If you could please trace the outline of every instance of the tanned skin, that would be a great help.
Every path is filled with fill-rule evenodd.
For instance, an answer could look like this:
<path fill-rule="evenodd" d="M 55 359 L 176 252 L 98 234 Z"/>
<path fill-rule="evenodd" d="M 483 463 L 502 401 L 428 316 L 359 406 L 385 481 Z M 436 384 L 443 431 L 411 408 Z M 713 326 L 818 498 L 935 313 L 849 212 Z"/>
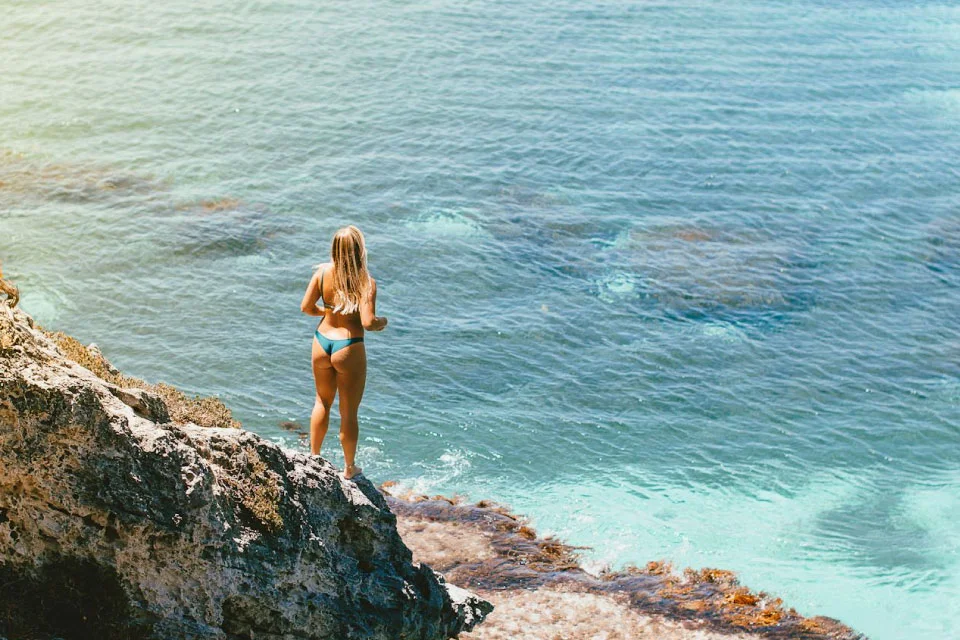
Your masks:
<path fill-rule="evenodd" d="M 354 343 L 329 355 L 321 348 L 317 340 L 312 339 L 312 366 L 316 388 L 316 397 L 310 420 L 311 454 L 319 455 L 322 443 L 328 430 L 330 409 L 338 392 L 339 396 L 340 425 L 339 438 L 344 454 L 346 467 L 343 476 L 349 480 L 363 470 L 354 465 L 358 440 L 358 411 L 364 390 L 366 377 L 366 355 L 364 342 Z M 332 263 L 326 263 L 319 268 L 310 281 L 301 304 L 301 310 L 308 315 L 323 317 L 318 329 L 322 335 L 332 340 L 362 337 L 365 331 L 382 331 L 387 325 L 387 317 L 376 317 L 376 281 L 372 279 L 369 293 L 361 302 L 359 312 L 343 314 L 316 305 L 320 298 L 320 273 L 332 269 Z M 329 277 L 324 280 L 323 300 L 334 300 L 334 291 Z"/>

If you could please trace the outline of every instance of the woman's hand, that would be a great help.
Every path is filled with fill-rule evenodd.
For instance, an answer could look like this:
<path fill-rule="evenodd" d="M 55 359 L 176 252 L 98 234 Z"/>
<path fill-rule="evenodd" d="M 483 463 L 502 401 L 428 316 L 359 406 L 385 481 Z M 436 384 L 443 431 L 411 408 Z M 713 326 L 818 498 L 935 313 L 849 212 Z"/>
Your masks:
<path fill-rule="evenodd" d="M 379 316 L 374 318 L 370 326 L 365 326 L 364 328 L 371 331 L 381 331 L 387 326 L 388 322 L 388 318 Z"/>

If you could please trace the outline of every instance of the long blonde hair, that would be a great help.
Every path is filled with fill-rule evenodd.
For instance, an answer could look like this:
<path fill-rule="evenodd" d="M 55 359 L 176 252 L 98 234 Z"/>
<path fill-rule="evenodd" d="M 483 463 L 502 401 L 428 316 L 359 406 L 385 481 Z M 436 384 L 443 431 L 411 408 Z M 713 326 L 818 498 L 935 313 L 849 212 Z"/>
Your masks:
<path fill-rule="evenodd" d="M 334 290 L 334 312 L 347 314 L 359 311 L 360 303 L 369 292 L 371 287 L 370 277 L 367 267 L 367 255 L 363 233 L 356 227 L 351 225 L 340 229 L 334 234 L 331 249 L 331 257 L 333 264 L 331 271 L 332 283 Z"/>

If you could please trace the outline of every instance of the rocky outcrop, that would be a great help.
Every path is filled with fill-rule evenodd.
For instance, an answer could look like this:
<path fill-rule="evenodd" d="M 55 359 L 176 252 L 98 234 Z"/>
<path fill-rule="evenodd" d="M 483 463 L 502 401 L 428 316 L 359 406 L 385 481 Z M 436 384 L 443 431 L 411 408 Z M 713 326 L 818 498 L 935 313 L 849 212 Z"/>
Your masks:
<path fill-rule="evenodd" d="M 474 632 L 462 635 L 464 640 L 510 640 L 521 630 L 524 640 L 583 640 L 650 637 L 665 640 L 867 640 L 863 635 L 832 618 L 803 616 L 772 595 L 747 589 L 731 571 L 707 568 L 677 572 L 666 562 L 650 562 L 645 567 L 630 566 L 591 574 L 579 564 L 579 547 L 574 547 L 552 537 L 541 538 L 522 516 L 486 499 L 471 505 L 459 497 L 429 496 L 408 492 L 389 482 L 381 486 L 393 511 L 399 517 L 400 533 L 416 557 L 442 570 L 448 577 L 496 603 L 497 613 Z"/>
<path fill-rule="evenodd" d="M 330 462 L 283 449 L 247 431 L 171 423 L 162 398 L 144 389 L 124 389 L 101 378 L 67 358 L 21 311 L 0 308 L 0 636 L 57 635 L 67 638 L 201 638 L 446 639 L 471 628 L 493 609 L 489 603 L 448 584 L 426 564 L 416 565 L 397 532 L 396 519 L 381 493 L 366 480 L 344 481 Z"/>

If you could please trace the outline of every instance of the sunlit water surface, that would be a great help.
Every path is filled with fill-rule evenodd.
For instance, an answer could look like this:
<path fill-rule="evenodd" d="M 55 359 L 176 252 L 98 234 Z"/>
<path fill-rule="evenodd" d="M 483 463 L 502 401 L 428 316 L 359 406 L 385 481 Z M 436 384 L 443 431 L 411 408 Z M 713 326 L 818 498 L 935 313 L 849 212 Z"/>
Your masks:
<path fill-rule="evenodd" d="M 388 331 L 367 337 L 371 372 L 363 408 L 360 458 L 368 476 L 421 490 L 496 499 L 531 517 L 538 530 L 593 547 L 586 560 L 594 566 L 668 558 L 677 564 L 733 568 L 749 586 L 778 594 L 803 613 L 833 615 L 878 640 L 960 638 L 960 87 L 960 6 L 930 1 L 744 2 L 441 1 L 77 2 L 2 2 L 0 19 L 0 258 L 24 291 L 23 306 L 44 324 L 97 343 L 125 372 L 223 398 L 248 428 L 291 447 L 304 446 L 280 422 L 307 421 L 313 398 L 308 356 L 314 320 L 298 313 L 299 298 L 334 229 L 352 221 L 366 232 Z M 333 430 L 324 453 L 341 462 Z"/>

